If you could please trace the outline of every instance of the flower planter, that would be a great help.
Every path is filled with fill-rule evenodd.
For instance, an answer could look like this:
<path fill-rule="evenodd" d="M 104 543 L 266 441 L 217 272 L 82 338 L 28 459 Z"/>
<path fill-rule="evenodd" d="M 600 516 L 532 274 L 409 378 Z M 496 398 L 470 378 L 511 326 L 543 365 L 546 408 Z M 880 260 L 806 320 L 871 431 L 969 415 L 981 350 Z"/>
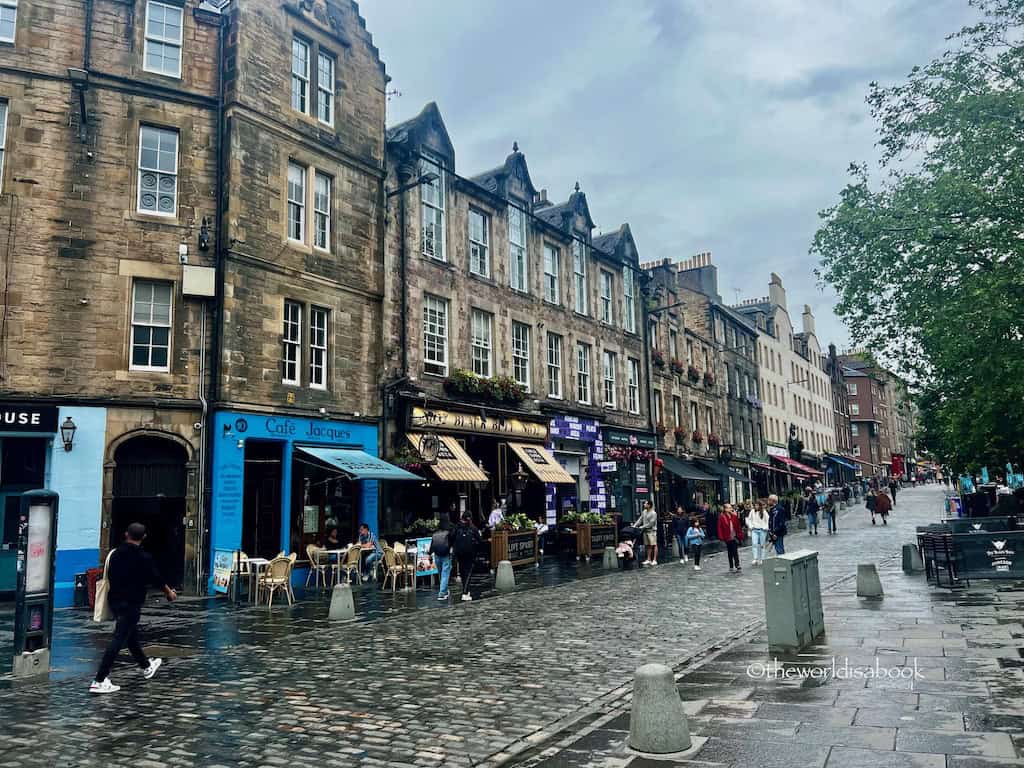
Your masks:
<path fill-rule="evenodd" d="M 494 531 L 491 538 L 491 566 L 492 570 L 497 568 L 497 564 L 504 560 L 509 560 L 513 566 L 533 564 L 537 562 L 539 550 L 538 538 L 536 530 L 515 532 L 511 531 Z"/>

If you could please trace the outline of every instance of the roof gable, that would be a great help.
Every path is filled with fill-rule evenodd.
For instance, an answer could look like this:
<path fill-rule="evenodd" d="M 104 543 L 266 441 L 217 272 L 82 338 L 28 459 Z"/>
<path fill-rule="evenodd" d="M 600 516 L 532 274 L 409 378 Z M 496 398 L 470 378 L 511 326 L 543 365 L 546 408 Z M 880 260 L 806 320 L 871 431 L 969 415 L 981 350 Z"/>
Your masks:
<path fill-rule="evenodd" d="M 418 154 L 425 150 L 437 154 L 443 157 L 449 170 L 454 170 L 454 148 L 437 104 L 432 101 L 425 105 L 421 112 L 414 117 L 386 129 L 386 139 L 388 148 L 401 154 Z"/>
<path fill-rule="evenodd" d="M 518 143 L 514 142 L 512 152 L 506 158 L 502 165 L 473 177 L 471 180 L 490 192 L 497 194 L 506 199 L 517 198 L 531 205 L 536 195 L 536 190 L 531 180 L 525 156 L 519 149 Z"/>

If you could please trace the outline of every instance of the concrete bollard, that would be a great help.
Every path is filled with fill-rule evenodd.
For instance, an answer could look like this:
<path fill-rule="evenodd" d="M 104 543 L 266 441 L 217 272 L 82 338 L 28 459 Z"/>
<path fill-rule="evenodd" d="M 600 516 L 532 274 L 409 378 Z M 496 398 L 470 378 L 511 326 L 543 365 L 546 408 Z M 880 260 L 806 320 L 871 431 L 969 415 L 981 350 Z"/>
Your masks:
<path fill-rule="evenodd" d="M 605 547 L 603 557 L 603 568 L 608 569 L 617 569 L 618 567 L 617 558 L 614 547 Z"/>
<path fill-rule="evenodd" d="M 869 564 L 859 564 L 857 568 L 856 593 L 858 597 L 876 598 L 880 598 L 884 596 L 881 582 L 874 562 Z"/>
<path fill-rule="evenodd" d="M 509 591 L 515 589 L 515 578 L 513 568 L 510 561 L 504 560 L 499 562 L 495 579 L 495 588 L 500 591 Z"/>
<path fill-rule="evenodd" d="M 353 597 L 350 584 L 336 584 L 332 590 L 328 619 L 332 621 L 351 621 L 355 619 L 355 613 Z"/>
<path fill-rule="evenodd" d="M 656 754 L 665 754 L 685 751 L 692 746 L 686 715 L 671 669 L 661 664 L 647 664 L 638 668 L 635 674 L 630 723 L 629 747 L 640 752 Z"/>
<path fill-rule="evenodd" d="M 913 544 L 905 544 L 902 550 L 902 565 L 904 573 L 909 575 L 915 573 L 923 572 L 925 569 L 920 552 L 917 546 Z"/>

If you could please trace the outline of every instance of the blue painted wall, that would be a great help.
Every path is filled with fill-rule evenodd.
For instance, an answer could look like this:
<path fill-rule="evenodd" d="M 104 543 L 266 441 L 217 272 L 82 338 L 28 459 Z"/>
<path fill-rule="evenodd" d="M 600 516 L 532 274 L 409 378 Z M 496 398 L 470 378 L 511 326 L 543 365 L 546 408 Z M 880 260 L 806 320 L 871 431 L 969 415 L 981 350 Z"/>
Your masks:
<path fill-rule="evenodd" d="M 283 443 L 282 488 L 282 513 L 281 548 L 287 551 L 290 547 L 289 536 L 291 512 L 291 470 L 294 445 L 321 445 L 358 448 L 373 456 L 378 456 L 378 430 L 376 425 L 229 411 L 221 411 L 214 416 L 215 441 L 213 454 L 211 539 L 210 564 L 211 574 L 214 551 L 218 549 L 239 549 L 242 539 L 244 475 L 244 439 L 274 440 Z M 366 521 L 376 535 L 378 528 L 378 481 L 362 481 L 361 520 Z"/>

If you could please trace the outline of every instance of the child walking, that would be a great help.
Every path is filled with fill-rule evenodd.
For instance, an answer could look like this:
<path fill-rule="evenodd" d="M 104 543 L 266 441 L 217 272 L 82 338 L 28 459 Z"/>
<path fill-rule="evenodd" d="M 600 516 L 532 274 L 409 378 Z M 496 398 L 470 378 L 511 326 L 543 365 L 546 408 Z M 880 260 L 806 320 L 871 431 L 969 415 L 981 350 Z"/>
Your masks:
<path fill-rule="evenodd" d="M 700 571 L 701 549 L 706 536 L 700 521 L 695 518 L 691 520 L 690 526 L 686 533 L 685 542 L 693 558 L 695 571 Z"/>

